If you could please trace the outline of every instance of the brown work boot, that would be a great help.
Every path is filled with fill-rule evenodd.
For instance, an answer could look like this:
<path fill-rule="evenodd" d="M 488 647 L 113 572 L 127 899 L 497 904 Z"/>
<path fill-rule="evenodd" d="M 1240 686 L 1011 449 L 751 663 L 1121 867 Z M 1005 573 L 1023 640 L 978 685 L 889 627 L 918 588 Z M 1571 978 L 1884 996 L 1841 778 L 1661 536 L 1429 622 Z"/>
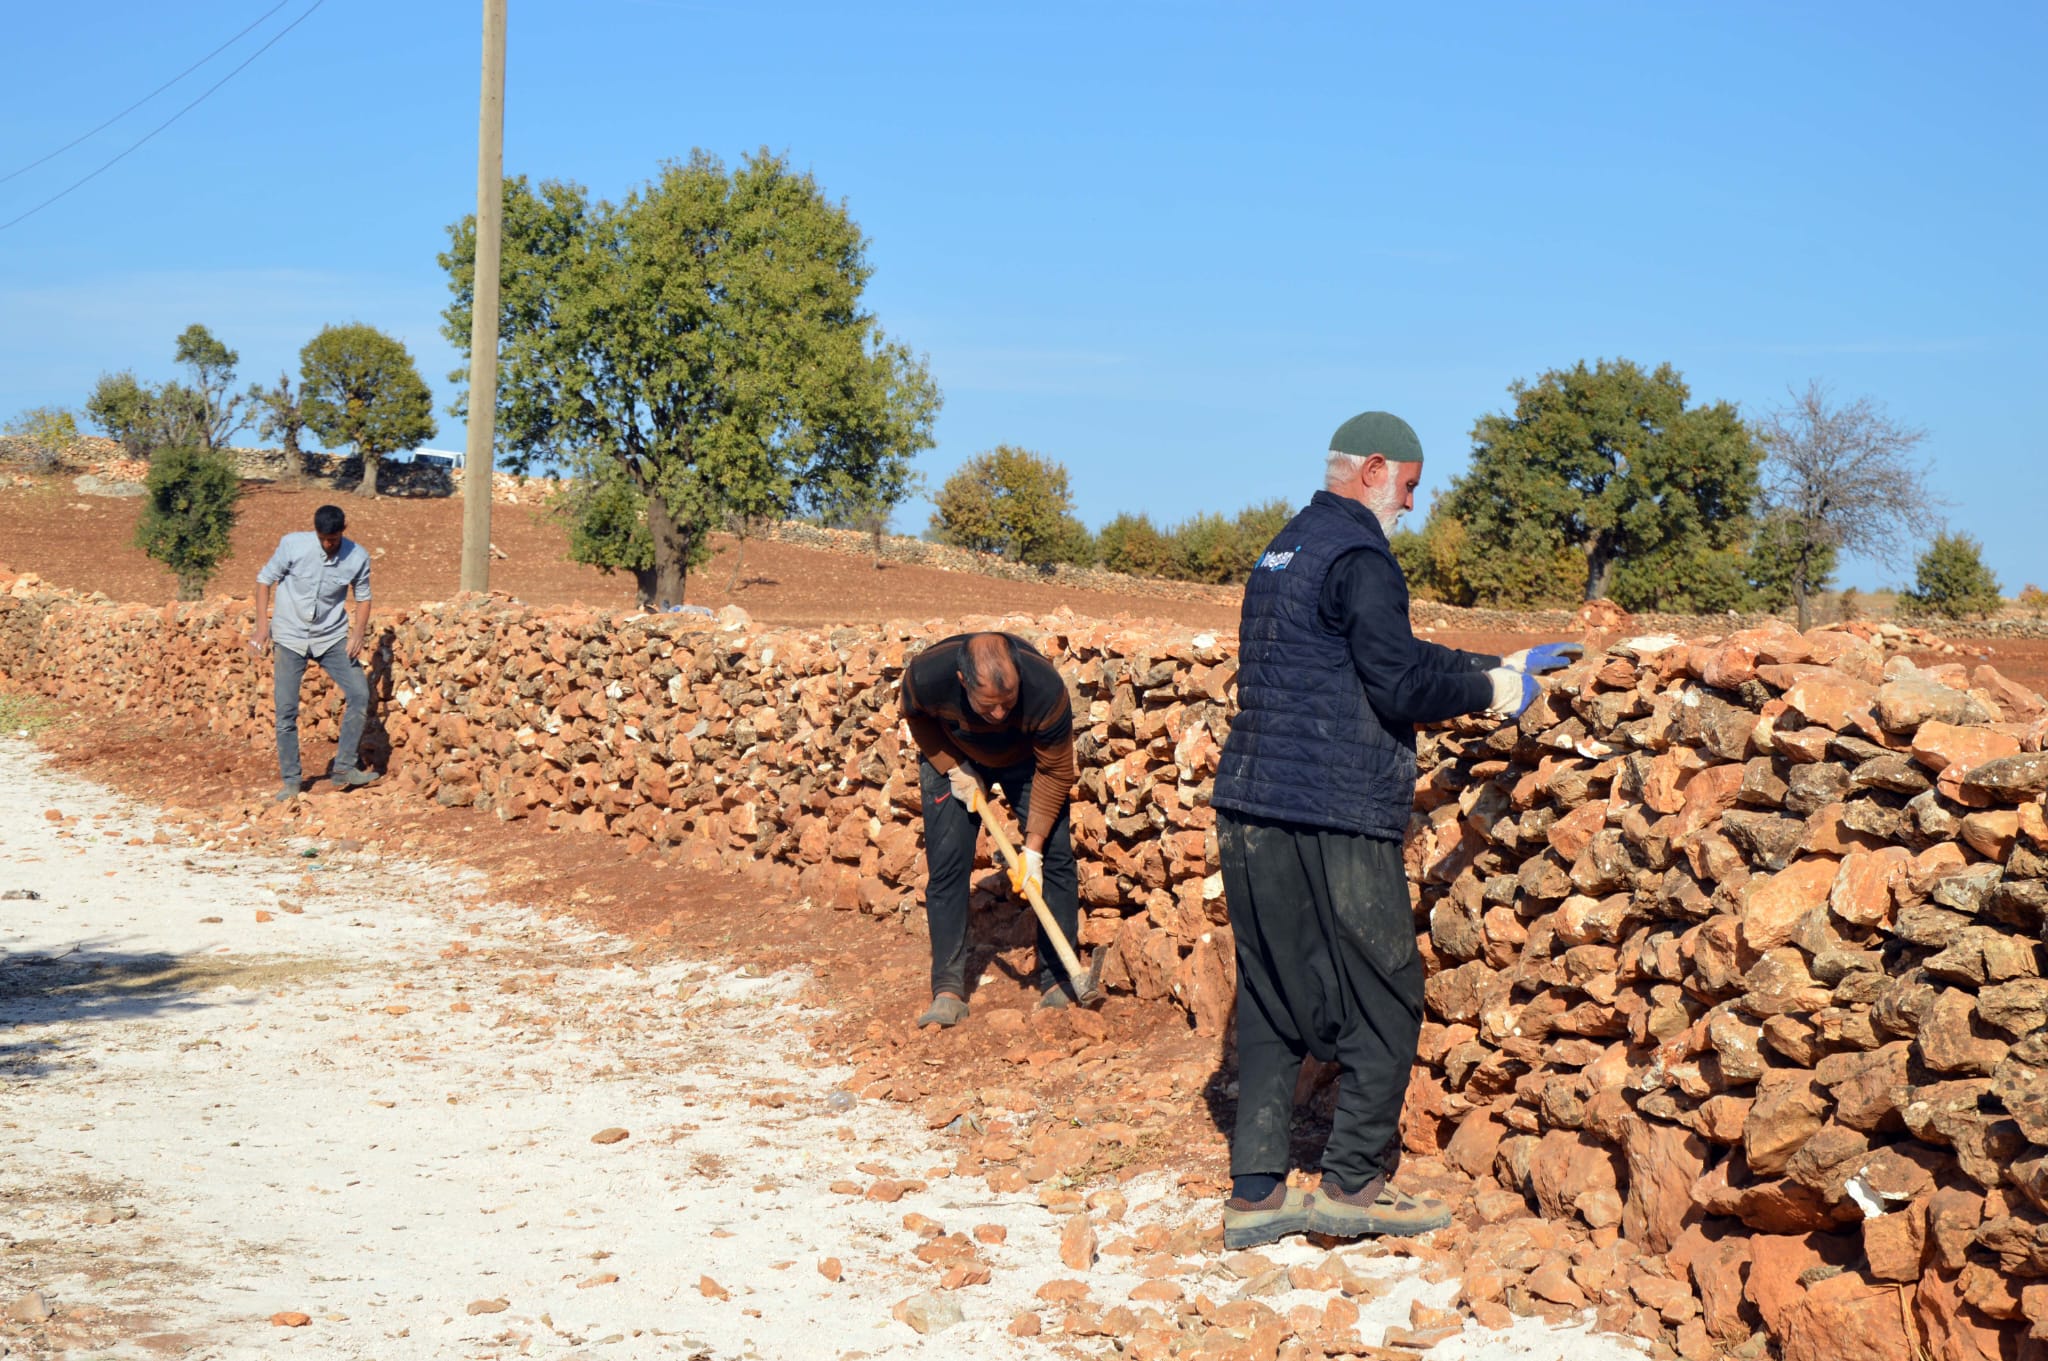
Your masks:
<path fill-rule="evenodd" d="M 1307 1232 L 1342 1238 L 1389 1236 L 1413 1236 L 1450 1226 L 1452 1215 L 1441 1201 L 1413 1196 L 1395 1189 L 1382 1174 L 1369 1180 L 1359 1191 L 1347 1194 L 1338 1189 L 1326 1176 L 1320 1188 L 1308 1198 Z"/>
<path fill-rule="evenodd" d="M 1263 1201 L 1251 1202 L 1232 1196 L 1225 1201 L 1223 1212 L 1225 1248 L 1239 1250 L 1264 1245 L 1304 1231 L 1308 1227 L 1310 1198 L 1307 1192 L 1282 1182 Z"/>

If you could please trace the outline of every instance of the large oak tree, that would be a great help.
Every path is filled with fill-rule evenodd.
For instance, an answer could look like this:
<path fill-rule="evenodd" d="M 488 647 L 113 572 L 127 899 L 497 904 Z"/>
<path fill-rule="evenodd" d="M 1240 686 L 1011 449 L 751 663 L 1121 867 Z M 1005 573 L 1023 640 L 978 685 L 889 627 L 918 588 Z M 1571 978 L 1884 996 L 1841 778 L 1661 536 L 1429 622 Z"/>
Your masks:
<path fill-rule="evenodd" d="M 513 178 L 505 183 L 497 431 L 507 462 L 519 471 L 549 461 L 621 479 L 644 504 L 657 607 L 683 603 L 687 570 L 709 558 L 709 537 L 727 518 L 798 514 L 819 502 L 843 503 L 854 486 L 892 487 L 915 452 L 928 446 L 939 397 L 920 358 L 888 339 L 861 301 L 870 274 L 864 237 L 842 204 L 828 201 L 812 178 L 765 151 L 730 169 L 700 150 L 616 204 L 591 198 L 576 184 Z M 476 229 L 472 216 L 450 227 L 451 248 L 440 256 L 455 299 L 444 314 L 444 335 L 468 354 Z"/>

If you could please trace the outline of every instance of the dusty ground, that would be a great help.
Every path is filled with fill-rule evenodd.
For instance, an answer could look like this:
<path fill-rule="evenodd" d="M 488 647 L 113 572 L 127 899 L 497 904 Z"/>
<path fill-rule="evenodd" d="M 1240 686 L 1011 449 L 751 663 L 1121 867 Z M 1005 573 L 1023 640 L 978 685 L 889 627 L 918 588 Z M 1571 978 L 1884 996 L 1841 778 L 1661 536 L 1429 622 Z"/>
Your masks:
<path fill-rule="evenodd" d="M 713 561 L 690 578 L 687 597 L 710 608 L 736 602 L 761 621 L 805 626 L 955 617 L 977 613 L 1046 613 L 1063 604 L 1084 615 L 1149 617 L 1201 628 L 1234 628 L 1238 611 L 1234 600 L 1182 600 L 1007 581 L 897 562 L 876 568 L 866 559 L 783 544 L 750 540 L 735 573 L 736 543 L 720 535 Z M 398 604 L 444 599 L 457 592 L 461 506 L 457 499 L 386 497 L 363 501 L 327 490 L 249 483 L 234 541 L 236 550 L 216 586 L 241 595 L 283 532 L 307 528 L 315 505 L 333 500 L 351 516 L 351 532 L 375 553 L 374 581 L 380 600 Z M 132 545 L 138 498 L 79 495 L 68 478 L 45 478 L 28 487 L 0 486 L 0 561 L 76 590 L 99 590 L 121 600 L 163 601 L 176 592 L 172 577 Z M 627 609 L 633 602 L 633 581 L 566 561 L 563 530 L 537 505 L 495 505 L 492 540 L 508 556 L 492 563 L 492 586 L 539 605 L 581 603 Z M 1970 644 L 2017 681 L 2048 691 L 2048 641 L 2002 640 Z M 1437 629 L 1425 635 L 1450 646 L 1502 654 L 1543 638 L 1532 634 Z"/>
<path fill-rule="evenodd" d="M 965 1143 L 984 1133 L 857 1092 L 863 1078 L 840 1061 L 817 979 L 687 949 L 651 949 L 569 916 L 493 900 L 484 874 L 334 838 L 280 836 L 234 848 L 197 846 L 170 818 L 63 771 L 24 741 L 0 737 L 0 888 L 40 896 L 0 898 L 0 1309 L 0 1355 L 413 1357 L 547 1355 L 615 1358 L 1110 1354 L 1107 1340 L 1061 1338 L 1040 1286 L 1077 1278 L 1105 1305 L 1158 1278 L 1220 1300 L 1251 1293 L 1283 1312 L 1332 1293 L 1289 1287 L 1285 1267 L 1340 1264 L 1361 1278 L 1359 1337 L 1367 1343 L 1453 1291 L 1398 1255 L 1293 1242 L 1265 1250 L 1263 1265 L 1223 1257 L 1213 1244 L 1214 1201 L 1189 1196 L 1167 1172 L 1088 1172 L 1005 1194 L 952 1171 Z M 988 1280 L 937 1294 L 960 1305 L 963 1321 L 925 1337 L 894 1315 L 898 1302 L 933 1292 L 940 1269 L 916 1256 L 935 1228 L 968 1236 Z M 1631 1355 L 1625 1344 L 1523 1321 L 1503 1334 L 1469 1328 L 1434 1354 L 1494 1358 Z M 1103 1252 L 1092 1268 L 1063 1266 L 1052 1191 L 1076 1207 L 1092 1196 Z M 1010 1117 L 1020 1144 L 1040 1122 L 1072 1123 L 1073 1109 L 1025 1104 Z M 1025 1311 L 1045 1317 L 1048 1336 L 1027 1342 L 1006 1330 Z"/>
<path fill-rule="evenodd" d="M 746 543 L 744 568 L 734 581 L 734 541 L 720 535 L 714 560 L 688 579 L 688 600 L 713 607 L 736 602 L 760 620 L 803 625 L 1014 612 L 1048 613 L 1063 603 L 1084 614 L 1153 616 L 1199 627 L 1235 626 L 1237 607 L 1147 596 L 1131 598 L 959 574 L 917 565 L 891 563 L 878 570 L 867 560 L 757 540 Z M 214 589 L 244 596 L 282 533 L 310 528 L 315 506 L 336 503 L 349 515 L 350 534 L 373 552 L 373 585 L 380 599 L 395 604 L 444 599 L 458 592 L 461 504 L 456 498 L 386 498 L 365 500 L 324 490 L 296 490 L 249 482 L 234 537 L 235 554 L 224 567 Z M 66 479 L 45 480 L 30 488 L 0 488 L 0 561 L 75 590 L 101 590 L 118 599 L 161 601 L 175 596 L 175 579 L 131 544 L 140 498 L 79 496 Z M 634 602 L 633 578 L 571 563 L 564 557 L 565 533 L 539 507 L 499 504 L 493 508 L 492 541 L 508 556 L 491 564 L 491 586 L 538 605 L 585 603 L 628 609 Z"/>

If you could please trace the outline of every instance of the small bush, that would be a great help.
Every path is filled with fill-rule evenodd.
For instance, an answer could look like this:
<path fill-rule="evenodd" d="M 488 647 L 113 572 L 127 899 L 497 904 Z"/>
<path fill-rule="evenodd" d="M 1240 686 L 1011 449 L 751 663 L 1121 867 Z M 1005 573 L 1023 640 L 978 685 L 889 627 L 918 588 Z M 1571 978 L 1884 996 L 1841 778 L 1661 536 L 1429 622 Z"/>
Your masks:
<path fill-rule="evenodd" d="M 36 407 L 24 411 L 0 429 L 0 435 L 14 440 L 32 469 L 39 472 L 54 472 L 62 466 L 65 451 L 80 438 L 75 418 L 69 410 L 53 407 Z"/>
<path fill-rule="evenodd" d="M 1914 588 L 1899 594 L 1899 610 L 1910 617 L 1932 615 L 1956 619 L 1994 614 L 2003 604 L 1997 579 L 1982 560 L 1982 544 L 1970 534 L 1940 533 L 1917 562 Z"/>
<path fill-rule="evenodd" d="M 1112 571 L 1135 576 L 1167 576 L 1173 568 L 1174 556 L 1172 541 L 1156 527 L 1146 515 L 1122 513 L 1110 520 L 1096 538 L 1103 566 Z"/>
<path fill-rule="evenodd" d="M 145 483 L 148 495 L 134 541 L 147 555 L 168 567 L 177 576 L 180 600 L 198 600 L 220 564 L 232 555 L 231 539 L 241 490 L 238 471 L 228 456 L 187 445 L 160 450 L 152 461 Z"/>
<path fill-rule="evenodd" d="M 2029 583 L 2022 590 L 2017 598 L 2017 604 L 2024 611 L 2037 619 L 2048 615 L 2048 591 L 2044 591 L 2039 586 Z"/>

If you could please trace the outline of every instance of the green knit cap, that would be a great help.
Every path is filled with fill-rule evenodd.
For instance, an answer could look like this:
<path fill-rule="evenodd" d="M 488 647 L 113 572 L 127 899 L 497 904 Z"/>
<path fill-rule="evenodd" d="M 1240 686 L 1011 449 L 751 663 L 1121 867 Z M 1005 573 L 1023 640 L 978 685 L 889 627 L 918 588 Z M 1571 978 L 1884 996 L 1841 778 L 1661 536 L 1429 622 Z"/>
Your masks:
<path fill-rule="evenodd" d="M 1340 426 L 1331 438 L 1329 451 L 1364 458 L 1376 453 L 1392 463 L 1422 463 L 1424 455 L 1419 440 L 1412 428 L 1400 418 L 1384 411 L 1369 411 L 1353 417 Z"/>

